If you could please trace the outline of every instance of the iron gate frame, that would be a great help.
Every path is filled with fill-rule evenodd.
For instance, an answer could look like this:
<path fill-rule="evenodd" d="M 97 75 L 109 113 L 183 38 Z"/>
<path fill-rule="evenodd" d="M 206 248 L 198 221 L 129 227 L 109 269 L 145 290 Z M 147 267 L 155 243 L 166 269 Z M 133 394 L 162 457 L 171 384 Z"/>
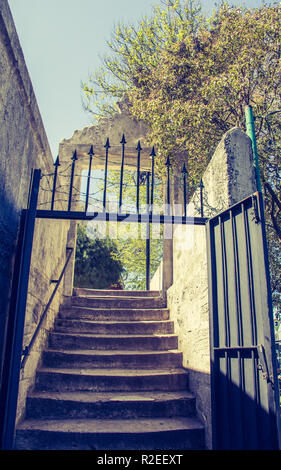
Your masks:
<path fill-rule="evenodd" d="M 279 415 L 280 411 L 279 402 L 280 398 L 278 380 L 269 267 L 262 193 L 257 192 L 212 218 L 206 222 L 208 271 L 210 327 L 211 385 L 212 431 L 213 449 L 280 449 Z M 241 237 L 235 219 L 241 208 L 246 251 L 245 259 L 248 276 L 249 312 L 248 324 L 246 324 L 247 309 L 243 309 L 243 292 L 240 275 L 243 270 L 241 255 Z M 259 250 L 258 274 L 252 261 L 254 230 Z M 251 360 L 252 376 L 247 375 L 244 369 L 247 359 Z M 230 272 L 232 272 L 235 287 L 232 291 L 232 299 L 229 294 Z M 235 417 L 233 397 L 241 404 Z M 227 250 L 228 242 L 233 246 L 233 261 Z M 253 436 L 246 436 L 247 420 L 252 432 Z M 261 299 L 262 310 L 257 308 L 256 295 Z M 246 327 L 253 344 L 247 342 Z M 249 395 L 252 395 L 255 406 L 250 410 L 252 404 Z M 220 238 L 220 249 L 216 248 L 217 238 Z M 255 288 L 260 280 L 259 286 L 261 291 L 257 293 Z M 235 303 L 234 309 L 229 308 L 231 300 Z M 263 425 L 263 433 L 259 432 L 258 425 Z M 243 409 L 248 404 L 248 417 Z M 236 344 L 233 344 L 233 337 L 236 333 Z M 230 225 L 225 229 L 227 221 Z"/>

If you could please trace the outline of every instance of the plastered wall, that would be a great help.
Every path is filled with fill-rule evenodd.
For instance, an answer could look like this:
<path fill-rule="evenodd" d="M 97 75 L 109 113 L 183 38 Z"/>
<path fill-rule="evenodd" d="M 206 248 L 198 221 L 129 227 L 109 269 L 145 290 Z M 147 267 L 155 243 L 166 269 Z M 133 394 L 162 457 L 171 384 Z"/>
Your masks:
<path fill-rule="evenodd" d="M 31 169 L 41 169 L 43 174 L 53 173 L 53 160 L 42 120 L 8 3 L 6 0 L 1 0 L 0 5 L 0 283 L 1 287 L 0 304 L 0 376 L 2 381 L 3 364 L 8 361 L 6 346 L 12 281 L 21 212 L 27 205 Z M 65 261 L 67 237 L 69 222 L 37 220 L 35 230 L 27 303 L 26 320 L 24 335 L 24 346 L 28 343 L 54 287 L 50 280 L 56 278 Z M 51 327 L 63 294 L 61 288 L 50 310 L 50 314 L 42 331 L 42 335 L 31 354 L 21 375 L 19 397 L 18 416 L 20 417 L 24 411 L 25 396 L 34 379 L 34 375 L 43 346 L 47 330 Z M 39 196 L 39 204 L 43 204 L 50 196 L 41 192 Z"/>

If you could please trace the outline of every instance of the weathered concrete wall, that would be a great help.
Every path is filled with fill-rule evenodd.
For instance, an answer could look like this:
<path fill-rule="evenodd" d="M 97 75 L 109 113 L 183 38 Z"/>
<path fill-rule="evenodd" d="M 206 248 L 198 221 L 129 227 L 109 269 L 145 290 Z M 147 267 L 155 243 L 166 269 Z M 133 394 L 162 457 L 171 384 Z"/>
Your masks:
<path fill-rule="evenodd" d="M 93 169 L 104 169 L 105 157 L 105 150 L 104 146 L 107 138 L 109 138 L 110 145 L 108 163 L 108 168 L 120 170 L 121 162 L 121 143 L 122 135 L 125 134 L 126 146 L 125 169 L 128 164 L 128 168 L 137 167 L 137 153 L 136 148 L 139 140 L 142 144 L 141 163 L 141 170 L 150 169 L 151 165 L 150 153 L 152 148 L 147 145 L 146 138 L 147 128 L 142 121 L 138 121 L 130 116 L 127 106 L 125 96 L 117 105 L 116 113 L 111 117 L 100 119 L 97 124 L 90 125 L 81 130 L 76 130 L 71 138 L 62 140 L 59 146 L 60 161 L 64 164 L 69 163 L 73 153 L 76 149 L 78 159 L 77 164 L 77 169 L 88 169 L 88 164 L 89 160 L 88 153 L 92 144 L 94 149 Z"/>
<path fill-rule="evenodd" d="M 190 389 L 195 393 L 198 413 L 206 427 L 207 446 L 211 447 L 211 415 L 209 325 L 208 289 L 207 268 L 206 239 L 205 228 L 201 226 L 177 226 L 173 234 L 173 285 L 167 290 L 167 301 L 171 316 L 175 323 L 175 330 L 179 338 L 179 348 L 183 353 L 183 364 L 189 371 L 189 379 Z M 225 209 L 256 191 L 251 144 L 250 140 L 239 128 L 234 128 L 225 134 L 203 176 L 204 192 L 204 216 L 210 217 Z M 197 191 L 189 203 L 187 213 L 191 216 L 199 216 L 199 195 Z M 155 278 L 154 283 L 158 283 Z"/>
<path fill-rule="evenodd" d="M 5 342 L 11 292 L 11 283 L 21 210 L 27 207 L 27 202 L 31 169 L 41 168 L 43 174 L 49 174 L 53 172 L 53 160 L 40 114 L 9 7 L 7 0 L 1 0 L 0 7 L 0 281 L 1 287 L 0 310 L 0 372 L 2 372 L 3 361 L 8 359 L 5 355 Z M 39 320 L 43 307 L 46 303 L 54 286 L 50 284 L 50 280 L 57 276 L 65 260 L 65 250 L 69 223 L 42 221 L 37 220 L 36 225 L 34 240 L 24 336 L 24 345 L 27 344 Z M 26 391 L 32 383 L 34 374 L 43 344 L 42 342 L 30 356 L 21 377 L 19 401 L 19 416 L 23 409 Z M 52 307 L 51 314 L 46 324 L 51 327 L 54 315 L 62 295 L 58 295 Z M 47 194 L 41 193 L 39 197 L 40 204 L 46 200 Z"/>

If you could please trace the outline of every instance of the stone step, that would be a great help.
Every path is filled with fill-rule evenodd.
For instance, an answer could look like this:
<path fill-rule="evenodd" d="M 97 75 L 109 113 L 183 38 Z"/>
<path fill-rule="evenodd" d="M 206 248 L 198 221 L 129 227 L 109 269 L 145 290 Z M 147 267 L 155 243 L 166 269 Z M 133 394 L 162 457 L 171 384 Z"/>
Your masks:
<path fill-rule="evenodd" d="M 159 297 L 161 296 L 159 291 L 147 291 L 142 290 L 136 291 L 112 289 L 112 290 L 108 289 L 104 290 L 91 289 L 81 288 L 74 288 L 73 291 L 73 295 L 76 296 L 112 296 L 117 297 L 115 296 L 138 297 Z"/>
<path fill-rule="evenodd" d="M 49 392 L 35 391 L 29 395 L 27 399 L 26 418 L 31 419 L 127 419 L 158 417 L 194 416 L 195 412 L 195 399 L 193 395 L 187 392 L 144 392 L 140 393 L 130 392 L 123 394 L 119 392 L 112 393 L 78 392 Z"/>
<path fill-rule="evenodd" d="M 177 349 L 178 345 L 178 336 L 173 334 L 159 335 L 96 335 L 83 333 L 68 333 L 51 332 L 49 338 L 49 347 L 57 349 L 89 349 L 104 350 L 108 349 L 113 350 L 118 350 L 122 349 L 131 350 L 164 350 Z"/>
<path fill-rule="evenodd" d="M 75 450 L 107 449 L 134 450 L 204 449 L 204 427 L 196 418 L 195 397 L 188 392 L 188 373 L 182 366 L 182 352 L 178 351 L 178 337 L 174 333 L 174 323 L 169 320 L 169 310 L 158 291 L 140 291 L 134 292 L 109 290 L 75 289 L 70 303 L 66 302 L 60 310 L 53 330 L 49 336 L 49 348 L 43 352 L 42 365 L 37 369 L 34 390 L 28 394 L 25 420 L 17 426 L 15 450 Z"/>
<path fill-rule="evenodd" d="M 60 309 L 59 318 L 83 319 L 96 320 L 100 320 L 137 321 L 164 321 L 169 319 L 169 309 L 162 308 L 160 309 L 147 309 L 139 308 L 141 309 L 119 308 L 94 308 L 74 306 L 68 307 L 65 306 Z"/>
<path fill-rule="evenodd" d="M 158 368 L 180 367 L 182 364 L 182 352 L 177 350 L 161 351 L 123 351 L 116 350 L 112 351 L 74 350 L 53 350 L 49 349 L 44 351 L 43 356 L 43 362 L 44 366 L 51 367 L 65 368 L 69 367 L 80 368 L 99 368 L 103 367 L 108 368 L 136 368 L 140 369 L 153 368 L 153 367 Z"/>
<path fill-rule="evenodd" d="M 118 450 L 150 450 L 189 449 L 196 450 L 204 448 L 204 429 L 197 419 L 186 417 L 182 418 L 163 418 L 127 420 L 110 419 L 102 420 L 93 419 L 81 420 L 26 420 L 17 428 L 15 450 L 21 450 L 99 450 L 103 449 Z"/>
<path fill-rule="evenodd" d="M 159 297 L 147 297 L 141 298 L 137 296 L 136 297 L 116 296 L 117 297 L 109 296 L 81 296 L 77 297 L 73 296 L 71 301 L 73 306 L 82 306 L 92 308 L 131 308 L 135 309 L 154 308 L 162 308 L 166 307 L 166 301 Z"/>
<path fill-rule="evenodd" d="M 165 321 L 129 321 L 125 322 L 119 321 L 99 321 L 72 319 L 58 319 L 55 324 L 55 331 L 60 332 L 73 332 L 101 334 L 114 334 L 118 335 L 127 334 L 148 335 L 160 333 L 161 334 L 172 334 L 174 331 L 174 324 L 171 320 Z"/>
<path fill-rule="evenodd" d="M 146 391 L 155 390 L 164 391 L 187 390 L 188 374 L 182 369 L 162 369 L 150 370 L 128 369 L 74 369 L 63 369 L 43 367 L 37 371 L 36 380 L 36 390 L 67 391 L 91 391 L 95 392 L 108 391 Z"/>

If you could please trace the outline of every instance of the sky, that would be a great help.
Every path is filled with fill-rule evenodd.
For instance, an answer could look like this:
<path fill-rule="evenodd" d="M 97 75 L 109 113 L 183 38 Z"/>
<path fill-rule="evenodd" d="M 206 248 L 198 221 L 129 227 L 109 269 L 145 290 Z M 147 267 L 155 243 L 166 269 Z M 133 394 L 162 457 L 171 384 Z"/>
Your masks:
<path fill-rule="evenodd" d="M 159 4 L 161 0 L 30 0 L 8 0 L 38 104 L 54 159 L 57 157 L 59 143 L 64 139 L 69 139 L 73 134 L 75 130 L 82 129 L 91 124 L 91 116 L 83 110 L 82 101 L 81 81 L 86 81 L 92 71 L 96 70 L 101 64 L 101 59 L 108 51 L 106 43 L 110 38 L 115 25 L 120 22 L 131 23 L 137 22 L 143 15 L 149 16 L 154 6 Z M 204 11 L 211 12 L 216 0 L 201 0 Z M 248 7 L 255 7 L 261 5 L 262 0 L 248 0 L 243 4 Z"/>

